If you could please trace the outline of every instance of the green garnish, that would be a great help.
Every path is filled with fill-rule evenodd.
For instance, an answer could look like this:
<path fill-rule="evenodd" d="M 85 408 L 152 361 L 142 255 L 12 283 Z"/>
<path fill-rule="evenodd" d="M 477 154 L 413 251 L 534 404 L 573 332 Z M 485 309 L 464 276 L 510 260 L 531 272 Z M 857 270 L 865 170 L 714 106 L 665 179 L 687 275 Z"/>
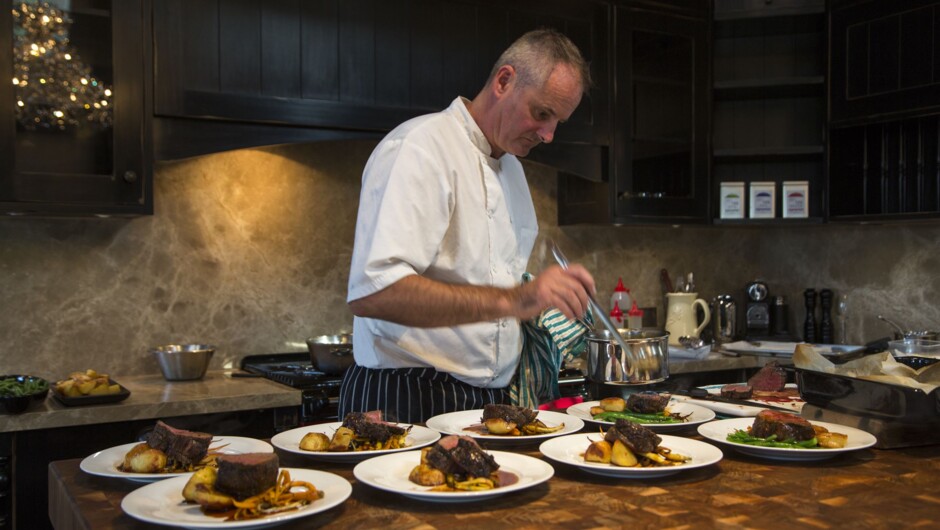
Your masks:
<path fill-rule="evenodd" d="M 14 377 L 11 377 L 0 380 L 0 396 L 5 397 L 9 397 L 24 396 L 39 393 L 48 390 L 48 382 L 39 378 L 25 378 L 21 381 Z"/>
<path fill-rule="evenodd" d="M 637 423 L 651 423 L 666 424 L 683 423 L 685 420 L 681 417 L 663 412 L 664 413 L 649 414 L 637 413 L 629 411 L 606 411 L 592 416 L 596 420 L 614 422 L 619 419 L 625 419 Z"/>
<path fill-rule="evenodd" d="M 772 435 L 765 438 L 761 438 L 752 436 L 745 430 L 737 429 L 726 436 L 727 441 L 757 446 L 780 448 L 803 449 L 810 449 L 818 447 L 818 442 L 816 437 L 803 441 L 797 441 L 793 439 L 777 440 L 776 435 Z"/>

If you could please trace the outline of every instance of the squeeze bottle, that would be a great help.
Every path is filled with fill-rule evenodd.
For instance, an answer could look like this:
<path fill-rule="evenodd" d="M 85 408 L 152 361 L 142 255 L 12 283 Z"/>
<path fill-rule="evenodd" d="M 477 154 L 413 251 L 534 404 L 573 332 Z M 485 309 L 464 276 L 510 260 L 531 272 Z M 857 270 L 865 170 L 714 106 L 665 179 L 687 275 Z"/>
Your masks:
<path fill-rule="evenodd" d="M 639 309 L 637 305 L 635 300 L 633 300 L 631 309 L 627 312 L 628 318 L 628 329 L 642 329 L 642 323 L 643 311 Z"/>
<path fill-rule="evenodd" d="M 620 308 L 617 302 L 614 302 L 614 306 L 610 313 L 610 319 L 618 329 L 624 327 L 624 314 Z"/>
<path fill-rule="evenodd" d="M 625 288 L 621 278 L 618 278 L 618 283 L 611 297 L 610 306 L 612 310 L 615 305 L 619 305 L 621 311 L 625 310 L 631 307 L 632 299 L 629 289 Z"/>

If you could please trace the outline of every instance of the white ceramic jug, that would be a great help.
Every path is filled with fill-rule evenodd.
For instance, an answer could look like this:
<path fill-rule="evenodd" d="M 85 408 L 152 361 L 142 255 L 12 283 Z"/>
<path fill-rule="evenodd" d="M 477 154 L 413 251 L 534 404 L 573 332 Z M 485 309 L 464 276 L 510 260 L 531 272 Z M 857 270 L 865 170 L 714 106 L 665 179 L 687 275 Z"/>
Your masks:
<path fill-rule="evenodd" d="M 703 299 L 697 298 L 697 293 L 691 292 L 687 293 L 667 293 L 667 312 L 665 330 L 670 333 L 669 340 L 669 345 L 676 346 L 680 345 L 679 338 L 684 336 L 697 338 L 709 322 L 711 314 L 708 305 Z M 702 308 L 705 317 L 701 323 L 697 322 L 696 305 Z"/>

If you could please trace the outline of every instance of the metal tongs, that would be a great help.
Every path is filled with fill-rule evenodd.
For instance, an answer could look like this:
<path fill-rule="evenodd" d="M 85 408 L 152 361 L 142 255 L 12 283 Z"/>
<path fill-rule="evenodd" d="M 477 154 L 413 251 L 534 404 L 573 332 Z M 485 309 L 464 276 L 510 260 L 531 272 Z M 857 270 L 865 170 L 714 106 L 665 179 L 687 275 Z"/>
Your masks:
<path fill-rule="evenodd" d="M 619 331 L 610 319 L 603 308 L 592 294 L 588 293 L 589 304 L 595 316 L 613 336 L 617 344 L 622 350 L 624 354 L 630 356 L 633 362 L 629 369 L 629 375 L 635 375 L 636 365 L 639 361 L 634 352 L 626 343 Z M 569 263 L 566 257 L 554 241 L 550 241 L 552 253 L 555 259 L 562 268 L 566 270 L 569 268 Z"/>

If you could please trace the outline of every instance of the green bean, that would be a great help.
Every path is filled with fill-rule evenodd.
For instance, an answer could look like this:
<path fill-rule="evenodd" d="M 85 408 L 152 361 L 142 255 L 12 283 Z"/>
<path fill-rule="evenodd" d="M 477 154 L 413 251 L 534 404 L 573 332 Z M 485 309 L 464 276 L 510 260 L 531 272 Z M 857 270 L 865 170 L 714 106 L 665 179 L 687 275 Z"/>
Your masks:
<path fill-rule="evenodd" d="M 17 380 L 17 378 L 10 377 L 0 381 L 0 396 L 8 397 L 29 395 L 48 390 L 48 383 L 44 380 L 37 378 L 26 378 L 22 381 Z"/>
<path fill-rule="evenodd" d="M 809 449 L 818 447 L 818 441 L 816 437 L 803 441 L 798 441 L 793 439 L 777 440 L 777 436 L 773 435 L 763 438 L 752 436 L 745 431 L 738 429 L 727 435 L 726 440 L 733 442 L 756 446 L 780 448 L 793 448 L 798 449 L 802 448 Z"/>
<path fill-rule="evenodd" d="M 625 419 L 637 423 L 658 423 L 662 424 L 681 423 L 684 421 L 670 415 L 662 414 L 648 414 L 636 413 L 628 411 L 606 411 L 593 416 L 594 420 L 609 421 L 614 422 L 618 419 Z"/>

